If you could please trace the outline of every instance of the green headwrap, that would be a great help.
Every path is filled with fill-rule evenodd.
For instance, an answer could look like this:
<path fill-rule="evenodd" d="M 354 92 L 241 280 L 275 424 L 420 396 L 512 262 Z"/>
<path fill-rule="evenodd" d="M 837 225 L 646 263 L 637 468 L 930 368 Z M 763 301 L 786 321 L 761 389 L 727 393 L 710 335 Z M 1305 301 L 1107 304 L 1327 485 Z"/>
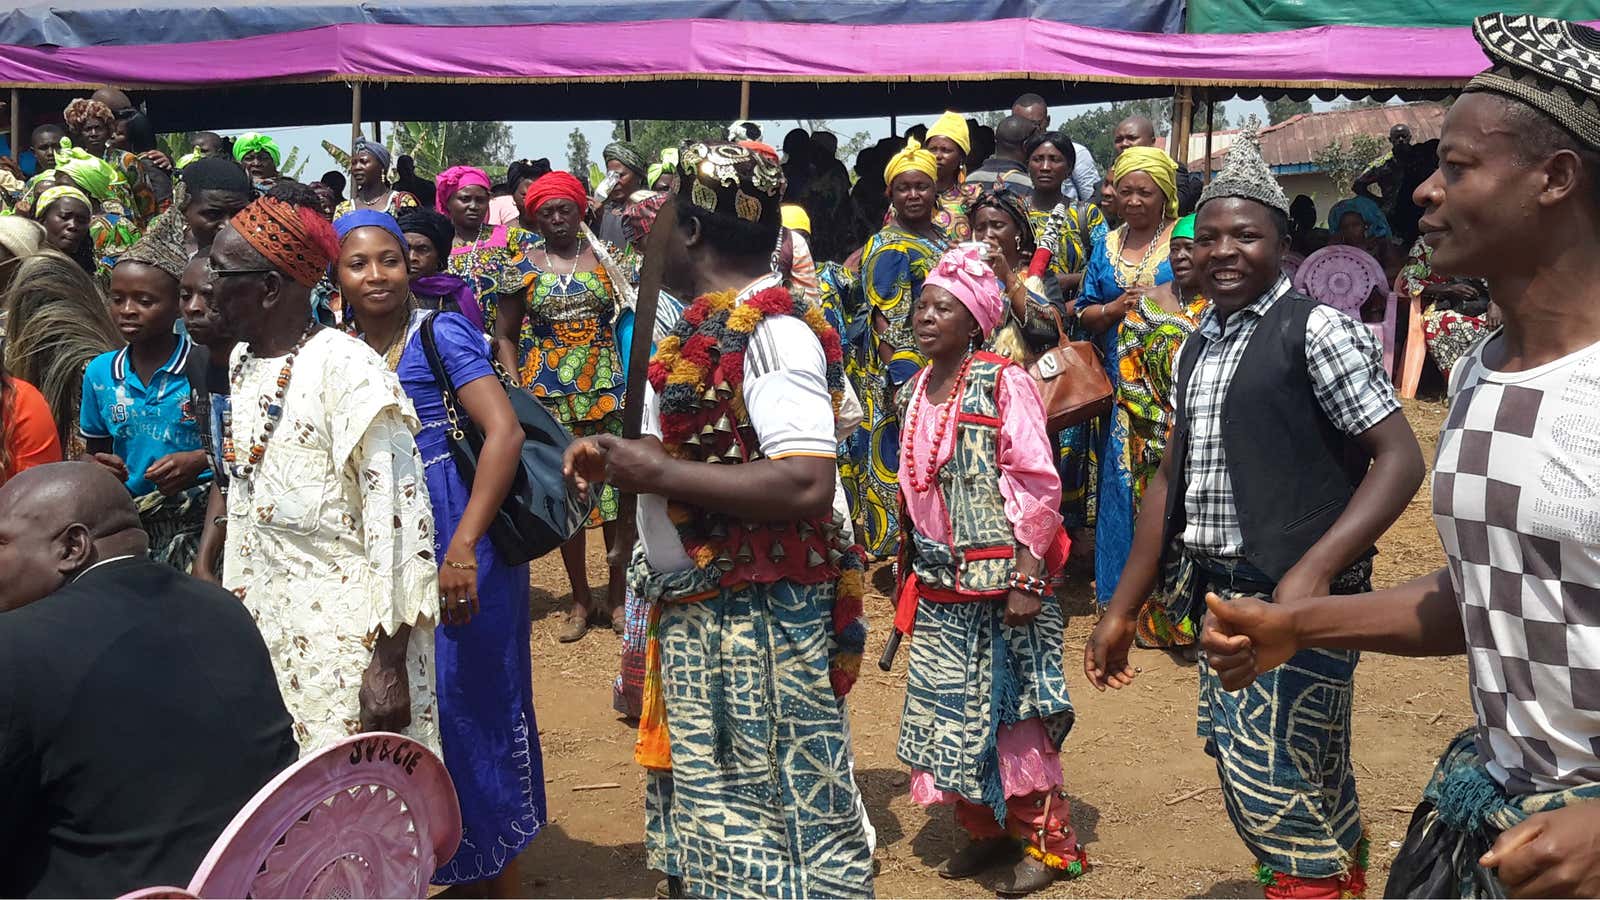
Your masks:
<path fill-rule="evenodd" d="M 1194 240 L 1196 215 L 1190 214 L 1178 220 L 1173 229 L 1171 236 L 1172 240 L 1180 238 Z"/>
<path fill-rule="evenodd" d="M 64 138 L 56 155 L 55 171 L 68 177 L 88 195 L 102 202 L 118 198 L 117 189 L 126 185 L 126 180 L 119 169 L 104 160 L 90 156 L 86 151 L 72 146 L 70 140 Z"/>
<path fill-rule="evenodd" d="M 233 151 L 235 161 L 242 163 L 246 155 L 259 151 L 265 151 L 272 158 L 275 168 L 281 164 L 281 152 L 278 146 L 272 138 L 264 134 L 249 132 L 235 139 Z"/>

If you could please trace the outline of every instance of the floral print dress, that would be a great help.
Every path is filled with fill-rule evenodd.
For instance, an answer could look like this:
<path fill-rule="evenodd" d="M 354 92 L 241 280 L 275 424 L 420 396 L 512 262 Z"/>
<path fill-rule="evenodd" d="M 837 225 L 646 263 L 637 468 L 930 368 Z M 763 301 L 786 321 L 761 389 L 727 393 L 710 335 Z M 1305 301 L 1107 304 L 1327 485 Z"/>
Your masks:
<path fill-rule="evenodd" d="M 621 433 L 621 410 L 626 381 L 615 328 L 619 309 L 618 292 L 604 266 L 568 274 L 537 266 L 530 258 L 525 265 L 529 275 L 527 305 L 528 315 L 519 352 L 519 382 L 530 389 L 574 436 Z M 603 486 L 590 524 L 613 521 L 617 515 L 617 494 L 612 485 Z M 606 247 L 612 259 L 627 258 L 614 249 Z"/>

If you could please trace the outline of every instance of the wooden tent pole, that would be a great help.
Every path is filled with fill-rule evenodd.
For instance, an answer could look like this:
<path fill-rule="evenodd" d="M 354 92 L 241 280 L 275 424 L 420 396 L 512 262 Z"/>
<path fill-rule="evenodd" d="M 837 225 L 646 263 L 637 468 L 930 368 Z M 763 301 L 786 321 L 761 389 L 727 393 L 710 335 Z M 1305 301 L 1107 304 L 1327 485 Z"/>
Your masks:
<path fill-rule="evenodd" d="M 1205 156 L 1205 170 L 1204 181 L 1210 182 L 1213 168 L 1212 162 L 1214 125 L 1215 100 L 1209 88 L 1205 92 L 1207 115 L 1206 123 Z"/>
<path fill-rule="evenodd" d="M 1193 89 L 1190 85 L 1177 88 L 1174 106 L 1174 119 L 1171 130 L 1173 138 L 1172 156 L 1181 165 L 1186 165 L 1194 110 Z"/>
<path fill-rule="evenodd" d="M 891 133 L 891 137 L 898 137 L 897 115 L 890 115 Z"/>
<path fill-rule="evenodd" d="M 631 119 L 624 119 L 623 122 L 624 136 L 624 140 L 631 142 L 632 138 L 631 131 Z"/>
<path fill-rule="evenodd" d="M 13 162 L 19 162 L 25 139 L 20 134 L 22 125 L 21 90 L 14 88 L 10 92 L 10 157 Z"/>
<path fill-rule="evenodd" d="M 742 121 L 748 119 L 750 115 L 750 106 L 751 84 L 747 79 L 740 82 L 740 95 L 738 119 Z"/>
<path fill-rule="evenodd" d="M 373 133 L 374 135 L 373 139 L 375 143 L 382 144 L 382 130 L 381 121 L 374 121 Z"/>
<path fill-rule="evenodd" d="M 356 141 L 362 137 L 362 85 L 359 81 L 352 84 L 352 123 L 351 154 L 354 155 Z"/>

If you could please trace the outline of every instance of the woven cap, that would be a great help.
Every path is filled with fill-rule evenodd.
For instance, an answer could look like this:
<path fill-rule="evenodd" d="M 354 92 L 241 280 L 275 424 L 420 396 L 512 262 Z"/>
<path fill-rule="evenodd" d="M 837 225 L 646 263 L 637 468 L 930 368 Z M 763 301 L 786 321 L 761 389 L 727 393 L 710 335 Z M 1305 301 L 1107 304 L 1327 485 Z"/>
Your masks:
<path fill-rule="evenodd" d="M 1512 97 L 1547 114 L 1591 148 L 1600 149 L 1600 65 L 1600 33 L 1585 26 L 1553 18 L 1497 13 L 1479 17 L 1473 24 L 1474 36 L 1492 63 L 1491 68 L 1470 80 L 1465 92 L 1490 92 Z"/>
<path fill-rule="evenodd" d="M 1259 148 L 1259 139 L 1255 126 L 1246 126 L 1231 145 L 1223 170 L 1203 190 L 1197 208 L 1214 199 L 1231 197 L 1252 200 L 1287 214 L 1289 210 L 1289 200 L 1262 157 Z"/>

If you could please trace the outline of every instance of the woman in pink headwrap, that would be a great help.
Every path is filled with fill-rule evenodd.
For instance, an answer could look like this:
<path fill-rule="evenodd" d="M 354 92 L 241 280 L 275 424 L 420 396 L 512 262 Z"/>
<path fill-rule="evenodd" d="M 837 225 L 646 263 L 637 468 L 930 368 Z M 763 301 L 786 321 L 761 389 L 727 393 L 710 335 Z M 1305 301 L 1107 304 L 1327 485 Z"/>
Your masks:
<path fill-rule="evenodd" d="M 911 797 L 921 805 L 949 804 L 973 841 L 939 868 L 941 877 L 966 878 L 1008 861 L 1016 864 L 999 893 L 1021 897 L 1083 871 L 1085 857 L 1072 828 L 1058 752 L 1075 718 L 1062 666 L 1063 618 L 1051 586 L 1069 547 L 1059 514 L 1060 486 L 1040 395 L 1024 369 L 982 348 L 1003 316 L 1004 304 L 983 243 L 963 243 L 946 252 L 927 275 L 911 321 L 914 339 L 930 362 L 912 382 L 903 404 L 899 478 L 902 530 L 895 629 L 911 635 L 907 691 L 896 755 L 913 769 Z"/>
<path fill-rule="evenodd" d="M 525 252 L 528 291 L 521 298 L 503 301 L 503 322 L 520 321 L 518 378 L 575 437 L 622 433 L 622 399 L 626 383 L 615 331 L 616 320 L 634 276 L 620 267 L 621 253 L 595 236 L 584 223 L 589 197 L 579 180 L 565 171 L 552 171 L 535 180 L 526 191 L 523 209 L 533 218 L 541 240 Z M 623 632 L 623 571 L 616 567 L 611 574 L 609 603 L 593 602 L 587 573 L 586 534 L 580 532 L 562 547 L 562 557 L 574 593 L 559 640 L 569 642 L 581 639 L 590 624 L 610 625 Z M 614 541 L 619 498 L 610 485 L 600 488 L 590 525 L 602 527 L 608 549 Z"/>
<path fill-rule="evenodd" d="M 524 329 L 524 304 L 531 273 L 527 261 L 527 252 L 536 242 L 536 236 L 515 225 L 491 225 L 485 221 L 490 199 L 490 179 L 480 168 L 458 165 L 436 176 L 436 208 L 449 218 L 456 233 L 446 271 L 467 281 L 474 291 L 483 315 L 485 331 L 494 339 L 494 357 L 508 373 L 521 370 L 521 336 Z M 509 310 L 501 316 L 502 304 Z"/>

